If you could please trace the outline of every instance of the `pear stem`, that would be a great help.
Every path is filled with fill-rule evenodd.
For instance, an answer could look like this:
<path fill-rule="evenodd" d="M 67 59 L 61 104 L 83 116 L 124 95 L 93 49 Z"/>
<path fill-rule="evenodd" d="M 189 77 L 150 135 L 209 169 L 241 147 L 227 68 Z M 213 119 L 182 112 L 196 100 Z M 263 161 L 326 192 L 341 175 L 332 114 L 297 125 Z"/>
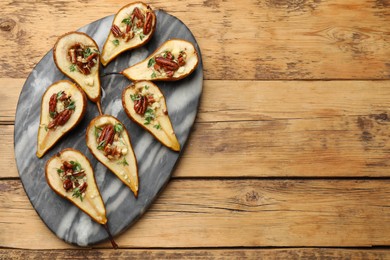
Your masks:
<path fill-rule="evenodd" d="M 109 237 L 109 239 L 114 249 L 118 249 L 118 246 L 114 240 L 112 235 L 111 234 L 109 229 L 107 225 L 107 223 L 105 224 L 103 224 L 103 226 L 105 229 Z"/>
<path fill-rule="evenodd" d="M 103 113 L 101 107 L 101 103 L 100 98 L 96 103 L 98 110 L 99 114 L 102 115 L 103 115 Z"/>

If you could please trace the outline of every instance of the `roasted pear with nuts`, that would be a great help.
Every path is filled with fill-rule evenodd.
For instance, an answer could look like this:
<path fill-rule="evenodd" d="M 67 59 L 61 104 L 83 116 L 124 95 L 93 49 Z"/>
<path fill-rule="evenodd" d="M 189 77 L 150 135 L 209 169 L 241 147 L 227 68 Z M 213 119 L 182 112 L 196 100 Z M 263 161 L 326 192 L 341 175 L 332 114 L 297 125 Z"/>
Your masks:
<path fill-rule="evenodd" d="M 88 215 L 95 221 L 100 224 L 104 225 L 107 231 L 113 246 L 117 247 L 111 236 L 106 224 L 107 223 L 106 210 L 103 201 L 96 183 L 93 169 L 87 157 L 85 157 L 80 151 L 69 148 L 63 150 L 52 157 L 47 161 L 45 169 L 45 174 L 47 182 L 51 189 L 60 196 L 68 200 L 79 208 Z"/>
<path fill-rule="evenodd" d="M 133 81 L 147 80 L 158 81 L 174 81 L 179 80 L 191 74 L 197 66 L 199 60 L 197 52 L 193 44 L 187 41 L 179 39 L 173 39 L 165 42 L 160 47 L 144 60 L 128 68 L 121 72 L 126 77 Z"/>
<path fill-rule="evenodd" d="M 106 115 L 102 115 L 93 119 L 88 126 L 86 134 L 86 139 L 87 145 L 92 154 L 104 165 L 109 169 L 126 185 L 131 189 L 136 197 L 138 194 L 138 171 L 136 158 L 132 148 L 130 139 L 125 127 L 119 120 L 112 116 Z"/>
<path fill-rule="evenodd" d="M 158 140 L 164 145 L 175 151 L 180 151 L 180 146 L 172 126 L 169 116 L 165 99 L 161 91 L 156 85 L 149 81 L 139 81 L 125 88 L 122 94 L 122 103 L 126 113 L 130 118 L 153 135 Z"/>
<path fill-rule="evenodd" d="M 48 87 L 42 98 L 41 106 L 40 123 L 38 131 L 38 143 L 36 155 L 40 158 L 52 147 L 55 145 L 58 140 L 77 125 L 83 117 L 86 111 L 86 97 L 83 91 L 73 83 L 67 80 L 63 80 L 55 83 Z"/>
<path fill-rule="evenodd" d="M 52 157 L 47 161 L 45 169 L 46 179 L 49 186 L 60 196 L 70 201 L 91 217 L 95 221 L 101 224 L 105 224 L 107 221 L 105 208 L 95 180 L 93 169 L 88 159 L 78 150 L 68 148 L 63 150 Z"/>
<path fill-rule="evenodd" d="M 120 54 L 125 51 L 139 47 L 147 43 L 151 38 L 155 30 L 156 24 L 156 17 L 152 9 L 147 5 L 140 2 L 132 3 L 121 8 L 115 16 L 109 34 L 103 47 L 101 58 L 101 62 L 105 66 L 112 60 Z"/>
<path fill-rule="evenodd" d="M 55 44 L 53 51 L 53 55 L 54 61 L 59 70 L 67 76 L 75 81 L 85 92 L 90 100 L 97 103 L 99 111 L 101 113 L 100 103 L 101 91 L 101 87 L 99 73 L 100 62 L 99 55 L 100 57 L 99 49 L 95 41 L 85 33 L 77 32 L 70 32 L 60 37 Z"/>

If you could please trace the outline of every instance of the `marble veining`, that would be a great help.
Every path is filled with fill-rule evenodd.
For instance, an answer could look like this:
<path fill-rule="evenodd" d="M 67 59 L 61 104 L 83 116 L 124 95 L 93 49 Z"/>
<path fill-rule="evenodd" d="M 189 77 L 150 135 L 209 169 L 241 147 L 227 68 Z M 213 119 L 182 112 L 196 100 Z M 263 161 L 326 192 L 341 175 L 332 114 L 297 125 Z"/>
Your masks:
<path fill-rule="evenodd" d="M 53 60 L 52 51 L 48 52 L 36 66 L 27 79 L 20 95 L 16 114 L 14 140 L 16 161 L 20 177 L 26 192 L 33 206 L 49 229 L 66 242 L 83 246 L 88 246 L 106 240 L 108 236 L 102 226 L 94 222 L 85 214 L 71 203 L 61 198 L 52 191 L 47 184 L 44 175 L 44 169 L 46 161 L 57 152 L 68 147 L 72 147 L 81 151 L 88 157 L 95 171 L 96 180 L 106 206 L 109 228 L 114 236 L 128 229 L 148 208 L 169 180 L 175 165 L 181 154 L 172 151 L 159 143 L 148 133 L 129 119 L 123 110 L 121 102 L 121 93 L 131 82 L 122 76 L 116 73 L 144 59 L 166 40 L 173 38 L 181 38 L 194 43 L 200 57 L 200 61 L 197 68 L 188 78 L 175 82 L 157 82 L 166 98 L 169 114 L 177 136 L 182 147 L 184 147 L 195 119 L 202 90 L 203 76 L 203 71 L 200 51 L 195 39 L 189 29 L 178 19 L 162 11 L 156 11 L 157 21 L 156 31 L 150 42 L 145 46 L 130 52 L 123 53 L 106 67 L 101 67 L 100 71 L 102 87 L 102 106 L 104 113 L 113 115 L 123 122 L 129 133 L 138 163 L 140 180 L 139 197 L 135 198 L 129 188 L 125 185 L 91 155 L 85 143 L 85 134 L 87 125 L 98 113 L 95 104 L 89 101 L 86 115 L 78 126 L 67 135 L 51 150 L 40 160 L 35 155 L 37 144 L 37 134 L 39 123 L 41 98 L 46 88 L 55 82 L 66 78 L 56 67 Z M 85 26 L 79 30 L 88 34 L 96 41 L 101 50 L 111 25 L 114 14 Z"/>

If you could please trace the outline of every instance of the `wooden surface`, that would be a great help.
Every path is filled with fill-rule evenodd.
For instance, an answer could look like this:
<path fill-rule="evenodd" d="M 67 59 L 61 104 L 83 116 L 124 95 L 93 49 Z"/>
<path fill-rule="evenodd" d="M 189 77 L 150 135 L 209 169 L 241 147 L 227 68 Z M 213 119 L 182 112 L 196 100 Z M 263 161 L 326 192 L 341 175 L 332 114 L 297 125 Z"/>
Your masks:
<path fill-rule="evenodd" d="M 19 93 L 28 74 L 45 53 L 50 50 L 58 36 L 116 12 L 126 1 L 16 1 L 0 0 L 0 248 L 0 259 L 53 258 L 133 258 L 143 259 L 166 258 L 185 259 L 268 258 L 272 259 L 301 258 L 384 259 L 390 257 L 390 149 L 390 1 L 336 0 L 279 1 L 273 0 L 207 1 L 153 1 L 152 7 L 163 9 L 181 19 L 193 32 L 200 45 L 205 69 L 204 93 L 194 130 L 173 178 L 167 188 L 139 222 L 116 239 L 121 248 L 117 251 L 109 250 L 109 243 L 99 244 L 87 250 L 81 250 L 63 242 L 50 232 L 31 206 L 19 180 L 13 153 L 13 125 Z"/>

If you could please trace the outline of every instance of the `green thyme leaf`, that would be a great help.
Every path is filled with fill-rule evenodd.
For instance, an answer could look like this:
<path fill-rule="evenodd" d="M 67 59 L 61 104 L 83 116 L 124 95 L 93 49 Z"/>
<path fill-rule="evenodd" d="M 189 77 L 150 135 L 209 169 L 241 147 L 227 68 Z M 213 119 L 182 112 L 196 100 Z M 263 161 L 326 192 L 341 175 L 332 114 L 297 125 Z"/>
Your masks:
<path fill-rule="evenodd" d="M 151 121 L 155 119 L 155 117 L 154 110 L 150 108 L 146 108 L 148 109 L 146 110 L 144 115 L 145 119 L 144 125 L 148 125 L 152 122 Z"/>
<path fill-rule="evenodd" d="M 50 111 L 49 114 L 51 118 L 54 118 L 56 116 L 56 112 Z"/>
<path fill-rule="evenodd" d="M 148 68 L 154 65 L 155 64 L 155 60 L 156 59 L 153 58 L 149 59 L 148 64 Z"/>
<path fill-rule="evenodd" d="M 57 98 L 56 96 L 57 100 L 63 95 L 64 91 L 59 91 L 57 94 Z"/>
<path fill-rule="evenodd" d="M 95 126 L 94 127 L 94 133 L 96 138 L 98 138 L 100 134 L 100 133 L 102 130 L 102 128 Z"/>
<path fill-rule="evenodd" d="M 66 108 L 67 109 L 71 110 L 75 110 L 75 102 L 73 101 L 72 100 Z"/>
<path fill-rule="evenodd" d="M 70 163 L 71 163 L 73 167 L 73 171 L 76 172 L 78 172 L 82 170 L 81 164 L 79 162 L 75 161 L 70 161 Z"/>
<path fill-rule="evenodd" d="M 100 142 L 97 147 L 98 150 L 103 150 L 105 146 L 105 140 L 104 140 Z"/>
<path fill-rule="evenodd" d="M 122 20 L 122 23 L 126 24 L 131 26 L 132 24 L 130 16 L 129 18 L 126 18 Z"/>
<path fill-rule="evenodd" d="M 142 33 L 140 33 L 139 36 L 140 40 L 144 40 L 142 39 L 146 36 Z"/>
<path fill-rule="evenodd" d="M 138 94 L 133 94 L 135 95 L 131 94 L 130 93 L 130 97 L 132 101 L 140 100 L 141 98 L 142 97 Z"/>
<path fill-rule="evenodd" d="M 118 164 L 126 166 L 127 165 L 128 166 L 129 165 L 128 162 L 127 162 L 125 157 L 123 157 L 123 160 L 119 161 Z"/>
<path fill-rule="evenodd" d="M 90 48 L 88 46 L 87 48 L 83 50 L 83 57 L 86 58 L 93 54 Z"/>
<path fill-rule="evenodd" d="M 46 125 L 45 124 L 44 128 L 47 133 L 48 130 L 48 126 Z"/>
<path fill-rule="evenodd" d="M 151 73 L 151 78 L 156 78 L 157 76 L 154 70 L 152 74 Z"/>
<path fill-rule="evenodd" d="M 148 87 L 150 86 L 146 85 L 143 87 L 147 90 L 150 88 Z"/>
<path fill-rule="evenodd" d="M 59 174 L 60 174 L 64 172 L 65 171 L 59 168 L 57 170 L 58 175 Z"/>
<path fill-rule="evenodd" d="M 152 126 L 158 130 L 162 129 L 161 128 L 161 125 L 159 124 L 155 124 L 157 125 Z"/>
<path fill-rule="evenodd" d="M 120 43 L 118 39 L 116 39 L 111 42 L 116 46 L 118 46 Z"/>
<path fill-rule="evenodd" d="M 123 130 L 123 125 L 119 123 L 118 123 L 114 125 L 114 129 L 116 133 L 121 133 Z"/>
<path fill-rule="evenodd" d="M 73 191 L 72 197 L 79 198 L 80 198 L 81 201 L 83 201 L 83 197 L 81 192 L 80 192 L 79 188 L 75 188 Z"/>
<path fill-rule="evenodd" d="M 72 66 L 71 64 L 69 68 L 70 70 L 72 72 L 76 71 L 76 67 L 73 63 Z"/>

